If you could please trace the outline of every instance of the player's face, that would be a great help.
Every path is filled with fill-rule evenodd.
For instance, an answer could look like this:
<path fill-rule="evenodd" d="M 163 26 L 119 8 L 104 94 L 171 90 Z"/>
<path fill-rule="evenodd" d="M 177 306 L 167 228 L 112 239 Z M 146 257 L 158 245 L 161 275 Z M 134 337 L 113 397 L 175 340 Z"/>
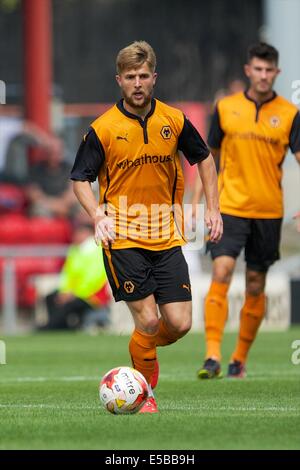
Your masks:
<path fill-rule="evenodd" d="M 276 78 L 280 71 L 275 62 L 267 61 L 259 58 L 253 57 L 249 63 L 245 65 L 245 73 L 248 78 L 250 82 L 250 86 L 256 93 L 261 94 L 268 94 L 272 89 Z"/>
<path fill-rule="evenodd" d="M 126 103 L 131 107 L 133 111 L 143 109 L 147 107 L 151 100 L 154 86 L 156 81 L 157 74 L 152 72 L 151 71 L 147 63 L 145 63 L 137 69 L 130 69 L 125 71 L 121 74 L 116 76 L 117 81 L 122 91 L 123 96 Z"/>

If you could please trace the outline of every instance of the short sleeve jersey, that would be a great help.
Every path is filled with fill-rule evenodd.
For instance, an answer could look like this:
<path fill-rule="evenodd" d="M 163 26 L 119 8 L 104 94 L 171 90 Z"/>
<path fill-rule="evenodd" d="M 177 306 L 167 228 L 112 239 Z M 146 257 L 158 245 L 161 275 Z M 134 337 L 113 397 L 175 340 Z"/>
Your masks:
<path fill-rule="evenodd" d="M 80 145 L 71 174 L 72 180 L 94 181 L 98 178 L 100 190 L 100 204 L 104 204 L 108 215 L 114 217 L 116 230 L 116 239 L 111 249 L 138 247 L 153 250 L 161 250 L 185 244 L 183 227 L 182 202 L 184 187 L 182 168 L 180 163 L 179 150 L 181 150 L 191 165 L 201 162 L 209 155 L 209 151 L 199 133 L 180 110 L 153 99 L 150 111 L 144 120 L 126 110 L 122 100 L 93 122 L 89 131 Z"/>
<path fill-rule="evenodd" d="M 247 92 L 243 92 L 221 99 L 218 103 L 212 121 L 208 139 L 209 147 L 214 148 L 221 148 L 221 154 L 219 178 L 220 206 L 222 212 L 231 215 L 248 218 L 281 218 L 283 214 L 283 203 L 281 183 L 282 177 L 282 164 L 289 146 L 294 153 L 300 151 L 300 117 L 297 107 L 275 93 L 270 99 L 259 106 L 248 96 Z"/>

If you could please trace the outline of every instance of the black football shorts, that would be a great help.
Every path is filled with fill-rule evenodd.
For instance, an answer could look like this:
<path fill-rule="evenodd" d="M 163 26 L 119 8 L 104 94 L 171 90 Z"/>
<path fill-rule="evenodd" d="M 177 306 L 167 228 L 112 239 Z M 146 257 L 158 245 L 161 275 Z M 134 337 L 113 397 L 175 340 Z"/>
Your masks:
<path fill-rule="evenodd" d="M 280 242 L 282 219 L 257 219 L 243 218 L 226 214 L 222 214 L 224 229 L 223 236 L 220 242 L 215 244 L 208 241 L 207 248 L 211 253 L 212 259 L 225 255 L 237 258 L 244 247 L 245 250 L 245 259 L 248 269 L 259 272 L 266 272 L 273 263 L 280 258 L 279 248 Z"/>
<path fill-rule="evenodd" d="M 103 255 L 107 275 L 114 297 L 116 301 L 134 301 L 143 299 L 153 293 L 157 304 L 162 304 L 174 302 L 191 301 L 191 288 L 187 264 L 181 249 L 181 247 L 174 247 L 167 250 L 155 251 L 138 248 L 122 249 L 117 250 L 111 249 L 103 249 Z"/>

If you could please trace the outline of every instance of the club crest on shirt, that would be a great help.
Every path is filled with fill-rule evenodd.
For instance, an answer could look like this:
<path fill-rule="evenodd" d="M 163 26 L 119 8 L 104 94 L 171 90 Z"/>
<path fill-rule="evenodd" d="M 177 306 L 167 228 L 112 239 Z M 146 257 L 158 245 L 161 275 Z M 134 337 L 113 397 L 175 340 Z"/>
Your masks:
<path fill-rule="evenodd" d="M 133 281 L 125 281 L 124 284 L 124 288 L 127 293 L 130 294 L 134 291 L 135 287 L 133 283 L 131 282 Z"/>
<path fill-rule="evenodd" d="M 168 140 L 170 139 L 172 135 L 172 131 L 170 126 L 163 126 L 160 132 L 162 137 L 164 138 L 162 139 Z"/>
<path fill-rule="evenodd" d="M 272 116 L 270 119 L 270 121 L 271 127 L 275 128 L 279 127 L 280 123 L 281 122 L 279 117 L 277 116 Z"/>

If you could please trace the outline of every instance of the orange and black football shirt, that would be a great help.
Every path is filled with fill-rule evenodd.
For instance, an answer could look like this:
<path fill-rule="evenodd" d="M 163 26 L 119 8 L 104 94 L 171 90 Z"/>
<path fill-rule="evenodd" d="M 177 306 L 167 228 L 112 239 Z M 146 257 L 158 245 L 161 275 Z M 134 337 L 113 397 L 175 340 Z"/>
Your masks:
<path fill-rule="evenodd" d="M 100 191 L 100 203 L 105 205 L 106 213 L 115 219 L 116 239 L 111 249 L 138 247 L 153 250 L 167 249 L 184 244 L 182 201 L 184 189 L 183 173 L 180 162 L 179 150 L 181 150 L 191 165 L 201 162 L 209 155 L 209 151 L 199 133 L 181 111 L 154 99 L 151 103 L 151 108 L 144 120 L 126 110 L 122 100 L 93 122 L 88 133 L 84 138 L 79 148 L 71 174 L 71 179 L 92 182 L 98 178 Z"/>
<path fill-rule="evenodd" d="M 289 146 L 293 153 L 300 151 L 300 117 L 297 107 L 278 95 L 274 92 L 272 98 L 259 105 L 249 97 L 246 91 L 223 98 L 218 103 L 212 121 L 208 139 L 208 143 L 211 148 L 221 149 L 219 178 L 220 208 L 222 213 L 245 218 L 281 218 L 283 214 L 283 201 L 281 184 L 282 174 L 282 164 Z"/>

